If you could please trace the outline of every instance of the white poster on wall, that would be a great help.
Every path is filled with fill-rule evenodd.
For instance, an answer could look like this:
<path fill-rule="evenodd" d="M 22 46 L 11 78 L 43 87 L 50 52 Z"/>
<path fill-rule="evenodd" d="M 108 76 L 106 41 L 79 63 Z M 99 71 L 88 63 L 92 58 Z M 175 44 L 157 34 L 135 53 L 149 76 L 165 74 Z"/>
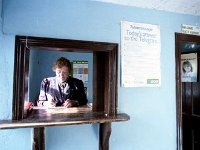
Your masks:
<path fill-rule="evenodd" d="M 191 53 L 189 54 L 182 54 L 181 57 L 181 78 L 182 82 L 197 82 L 197 53 Z"/>
<path fill-rule="evenodd" d="M 137 23 L 125 21 L 122 21 L 121 24 L 121 73 L 122 77 L 121 78 L 122 86 L 125 87 L 159 87 L 161 84 L 160 57 L 160 26 L 156 25 L 147 24 L 141 23 Z"/>

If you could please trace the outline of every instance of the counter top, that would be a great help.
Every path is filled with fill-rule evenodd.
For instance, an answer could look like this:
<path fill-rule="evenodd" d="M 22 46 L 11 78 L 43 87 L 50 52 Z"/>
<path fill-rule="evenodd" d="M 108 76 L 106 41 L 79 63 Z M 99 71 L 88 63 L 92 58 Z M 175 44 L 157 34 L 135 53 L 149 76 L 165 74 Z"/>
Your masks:
<path fill-rule="evenodd" d="M 123 121 L 127 121 L 131 118 L 126 114 L 124 113 L 120 113 L 113 115 L 108 115 L 103 112 L 93 112 L 91 107 L 83 107 L 65 108 L 61 107 L 57 108 L 44 108 L 34 107 L 32 111 L 25 119 L 19 120 L 0 120 L 0 129 L 24 128 L 34 128 L 38 127 L 57 126 L 71 125 L 80 124 L 90 124 L 101 123 L 118 122 Z"/>

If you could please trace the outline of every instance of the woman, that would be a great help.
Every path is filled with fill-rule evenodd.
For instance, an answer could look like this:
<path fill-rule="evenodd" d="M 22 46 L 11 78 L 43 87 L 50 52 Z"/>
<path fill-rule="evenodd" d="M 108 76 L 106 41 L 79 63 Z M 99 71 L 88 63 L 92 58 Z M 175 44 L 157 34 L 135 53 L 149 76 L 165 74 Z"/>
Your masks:
<path fill-rule="evenodd" d="M 195 73 L 193 71 L 193 67 L 191 63 L 192 62 L 186 61 L 184 61 L 182 65 L 182 82 L 196 82 L 197 79 Z"/>
<path fill-rule="evenodd" d="M 86 95 L 84 90 L 84 86 L 82 81 L 73 77 L 69 76 L 71 69 L 71 64 L 69 60 L 63 57 L 59 57 L 56 61 L 52 68 L 56 75 L 55 77 L 49 77 L 44 79 L 41 83 L 40 93 L 38 102 L 38 106 L 54 107 L 59 106 L 63 106 L 68 108 L 87 104 L 87 100 Z"/>

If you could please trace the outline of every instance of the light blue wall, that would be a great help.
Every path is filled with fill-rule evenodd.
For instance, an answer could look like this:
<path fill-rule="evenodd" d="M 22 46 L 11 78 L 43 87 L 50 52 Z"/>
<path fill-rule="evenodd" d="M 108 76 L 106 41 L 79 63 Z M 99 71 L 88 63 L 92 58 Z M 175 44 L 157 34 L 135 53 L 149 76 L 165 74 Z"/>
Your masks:
<path fill-rule="evenodd" d="M 49 0 L 5 0 L 3 7 L 3 34 L 1 31 L 0 60 L 0 94 L 1 98 L 0 113 L 0 119 L 9 119 L 11 115 L 12 95 L 14 45 L 15 35 L 43 36 L 48 37 L 53 37 L 69 39 L 88 40 L 99 41 L 116 42 L 120 44 L 120 21 L 123 20 L 160 25 L 161 33 L 161 67 L 162 85 L 158 88 L 123 88 L 119 86 L 118 91 L 118 108 L 120 112 L 125 112 L 129 114 L 131 118 L 129 122 L 112 123 L 112 133 L 110 141 L 110 150 L 176 150 L 176 106 L 175 83 L 175 32 L 180 32 L 181 23 L 195 25 L 200 23 L 200 18 L 198 17 L 145 9 L 107 4 L 85 0 L 59 0 L 55 1 Z M 78 126 L 56 127 L 46 128 L 46 142 L 48 150 L 60 150 L 64 149 L 79 150 L 98 150 L 98 125 L 82 125 Z M 12 150 L 14 146 L 16 150 L 27 150 L 31 149 L 30 143 L 32 134 L 31 129 L 18 129 L 16 130 L 8 130 L 0 131 L 0 143 L 1 149 Z M 16 138 L 15 134 L 19 134 L 24 138 Z M 19 144 L 23 139 L 27 144 Z M 55 140 L 61 139 L 58 143 Z"/>
<path fill-rule="evenodd" d="M 2 97 L 0 109 L 0 118 L 2 119 L 6 119 L 11 118 L 12 100 L 13 75 L 13 71 L 14 53 L 13 54 L 14 45 L 12 44 L 10 44 L 10 42 L 13 43 L 14 41 L 14 37 L 12 36 L 7 35 L 3 34 L 2 30 L 3 28 L 3 22 L 2 15 L 3 17 L 3 13 L 1 10 L 0 29 L 0 52 L 0 83 L 1 81 L 0 88 L 0 96 Z M 0 2 L 1 6 L 0 7 L 2 11 L 2 0 Z"/>

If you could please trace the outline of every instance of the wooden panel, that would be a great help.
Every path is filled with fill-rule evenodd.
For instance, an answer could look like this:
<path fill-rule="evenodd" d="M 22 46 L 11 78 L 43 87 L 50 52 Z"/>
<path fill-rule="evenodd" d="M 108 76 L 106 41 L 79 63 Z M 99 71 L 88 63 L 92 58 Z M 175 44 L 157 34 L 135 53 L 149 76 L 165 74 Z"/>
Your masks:
<path fill-rule="evenodd" d="M 176 111 L 177 109 L 176 114 L 177 130 L 177 150 L 182 150 L 182 91 L 181 74 L 181 64 L 180 66 L 181 60 L 180 40 L 181 42 L 180 38 L 183 36 L 181 35 L 183 34 L 175 33 L 175 40 L 176 44 L 175 46 L 176 52 L 175 50 L 176 64 Z"/>
<path fill-rule="evenodd" d="M 192 130 L 193 137 L 192 135 L 193 141 L 193 147 L 194 149 L 192 150 L 200 150 L 200 130 L 198 125 L 198 128 L 194 128 L 193 132 Z"/>
<path fill-rule="evenodd" d="M 193 113 L 192 112 L 192 108 L 191 110 L 192 106 L 192 83 L 188 82 L 183 82 L 182 85 L 182 98 L 183 112 L 189 114 Z"/>
<path fill-rule="evenodd" d="M 100 124 L 99 136 L 100 140 L 99 146 L 99 150 L 109 150 L 109 140 L 111 133 L 111 123 L 103 123 L 105 124 Z"/>
<path fill-rule="evenodd" d="M 184 114 L 183 117 L 183 150 L 192 150 L 192 145 L 193 147 L 192 142 L 192 129 L 191 131 L 192 127 L 191 129 L 192 126 L 191 117 Z"/>
<path fill-rule="evenodd" d="M 200 128 L 199 130 L 200 124 L 200 118 L 197 116 L 192 115 L 194 116 L 192 116 L 184 114 L 183 115 L 183 150 L 199 150 L 200 148 Z"/>
<path fill-rule="evenodd" d="M 94 58 L 92 59 L 94 60 L 93 67 L 93 83 L 94 81 L 93 88 L 93 111 L 104 111 L 105 100 L 109 101 L 107 96 L 106 98 L 104 93 L 105 92 L 105 88 L 104 88 L 106 83 L 105 81 L 105 77 L 110 75 L 105 72 L 105 69 L 107 64 L 105 63 L 106 59 L 106 57 L 105 53 L 100 52 L 97 52 L 93 53 Z"/>
<path fill-rule="evenodd" d="M 200 115 L 199 110 L 200 107 L 199 102 L 199 95 L 200 97 L 199 90 L 199 83 L 185 83 L 182 84 L 181 79 L 181 44 L 187 42 L 196 43 L 194 44 L 200 45 L 200 36 L 184 34 L 179 33 L 175 33 L 176 43 L 176 84 L 177 112 L 177 150 L 200 150 L 197 148 L 199 144 L 195 144 L 196 141 L 200 141 L 198 139 L 199 132 L 195 132 L 197 131 L 196 125 L 200 125 L 199 123 L 198 123 L 200 119 L 197 119 L 198 115 Z M 200 70 L 200 65 L 199 65 L 198 66 L 198 73 Z M 199 55 L 198 53 L 198 64 L 199 64 Z M 195 52 L 198 52 L 198 49 L 196 49 Z M 198 82 L 199 82 L 199 74 L 198 77 Z"/>
<path fill-rule="evenodd" d="M 21 120 L 0 120 L 0 129 L 20 128 L 32 127 L 34 128 L 52 126 L 61 126 L 66 125 L 85 124 L 106 123 L 126 121 L 130 119 L 130 118 L 128 115 L 123 113 L 114 115 L 108 115 L 103 112 L 93 112 L 73 113 L 48 113 L 50 112 L 46 109 L 36 109 L 35 111 L 34 109 L 32 115 L 29 115 L 29 117 L 25 119 Z"/>
<path fill-rule="evenodd" d="M 109 139 L 111 132 L 111 122 L 122 121 L 126 121 L 131 118 L 126 114 L 117 114 L 117 93 L 118 89 L 117 85 L 118 79 L 118 44 L 116 43 L 100 42 L 90 41 L 74 40 L 64 39 L 46 38 L 40 37 L 20 36 L 16 36 L 15 53 L 14 79 L 13 98 L 13 115 L 12 120 L 0 120 L 0 129 L 19 128 L 31 127 L 35 128 L 34 133 L 36 137 L 42 134 L 42 131 L 40 127 L 53 126 L 67 125 L 78 124 L 83 124 L 100 123 L 100 134 L 99 145 L 101 150 L 109 150 Z M 40 47 L 42 51 L 47 48 L 50 48 L 57 51 L 82 52 L 88 52 L 93 53 L 93 99 L 93 107 L 92 111 L 88 112 L 68 113 L 48 113 L 47 109 L 39 110 L 34 110 L 31 115 L 27 115 L 28 117 L 24 119 L 24 102 L 27 98 L 25 96 L 28 90 L 28 83 L 26 80 L 29 74 L 27 65 L 29 61 L 29 51 L 35 47 Z M 40 140 L 35 139 L 36 143 L 32 147 L 37 149 L 43 146 Z"/>
<path fill-rule="evenodd" d="M 187 83 L 182 83 L 182 97 L 183 113 L 184 113 L 192 115 L 192 114 L 196 115 L 200 115 L 200 82 L 193 82 L 195 83 L 185 82 Z"/>
<path fill-rule="evenodd" d="M 193 83 L 193 92 L 192 90 L 193 98 L 193 102 L 192 107 L 193 105 L 192 109 L 193 107 L 193 114 L 198 115 L 200 116 L 200 82 L 195 82 L 197 83 Z"/>
<path fill-rule="evenodd" d="M 33 145 L 32 150 L 45 150 L 45 128 L 41 127 L 42 128 L 34 128 L 33 131 Z"/>
<path fill-rule="evenodd" d="M 114 43 L 102 42 L 89 41 L 73 40 L 66 39 L 44 38 L 40 37 L 20 36 L 16 36 L 15 53 L 14 81 L 13 96 L 13 120 L 18 120 L 23 119 L 23 105 L 26 98 L 25 96 L 27 92 L 28 83 L 27 83 L 25 77 L 29 74 L 27 65 L 29 61 L 29 51 L 34 47 L 40 47 L 42 50 L 46 48 L 50 48 L 56 51 L 62 51 L 85 52 L 89 52 L 93 53 L 94 58 L 93 71 L 94 69 L 93 76 L 93 86 L 94 102 L 93 100 L 94 111 L 103 111 L 108 114 L 112 114 L 116 113 L 117 107 L 116 109 L 117 103 L 117 72 L 118 44 Z"/>

